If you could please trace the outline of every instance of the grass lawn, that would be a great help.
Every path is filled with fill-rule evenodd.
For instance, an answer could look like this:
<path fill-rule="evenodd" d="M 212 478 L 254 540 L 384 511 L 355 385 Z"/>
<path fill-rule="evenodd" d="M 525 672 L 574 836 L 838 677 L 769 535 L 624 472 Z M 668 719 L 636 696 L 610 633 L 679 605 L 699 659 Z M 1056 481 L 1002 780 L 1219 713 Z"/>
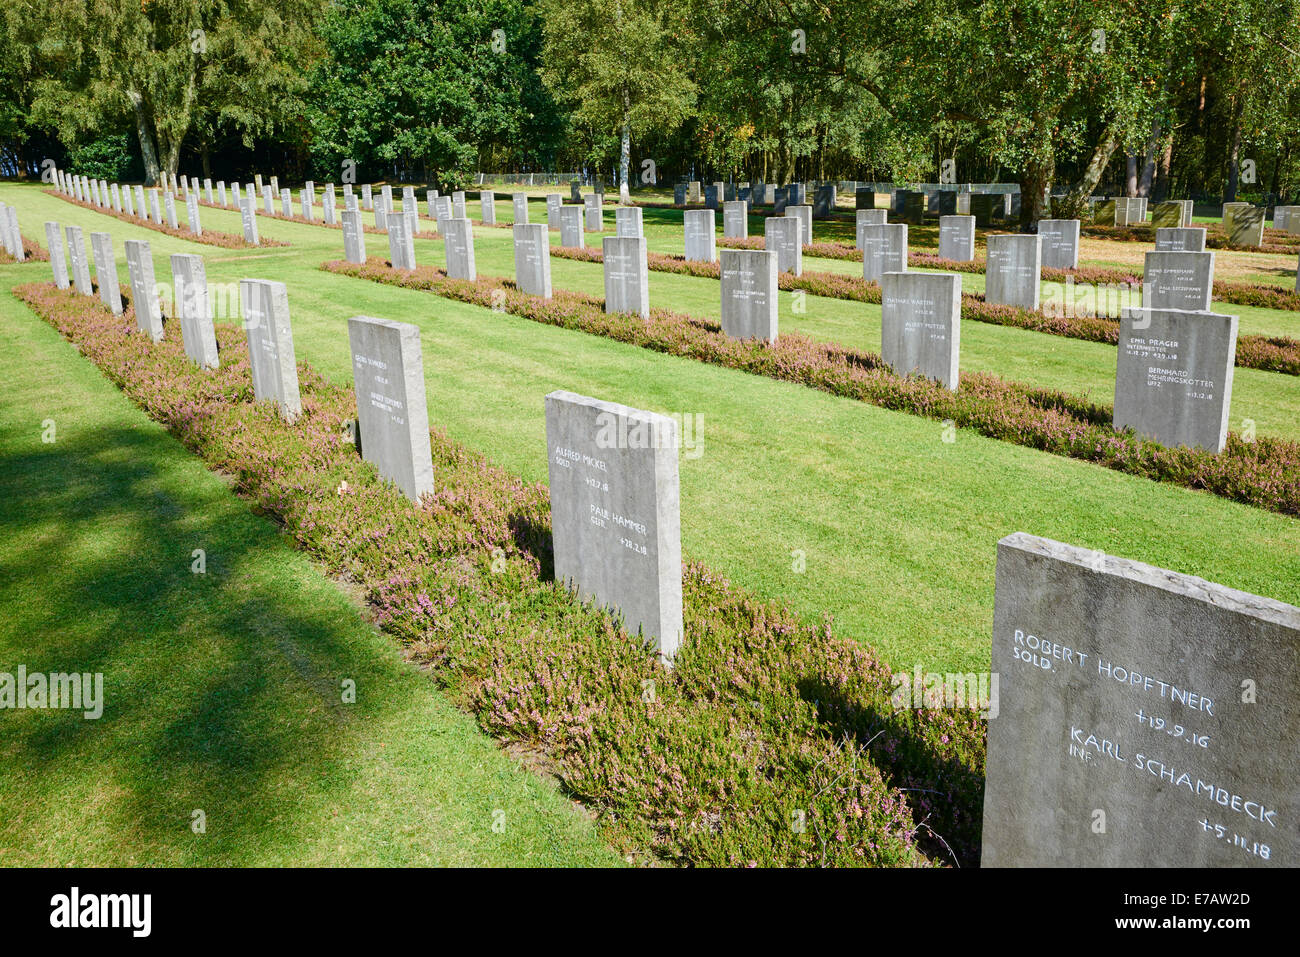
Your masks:
<path fill-rule="evenodd" d="M 62 338 L 7 293 L 9 287 L 48 271 L 45 264 L 0 267 L 0 374 L 7 385 L 0 412 L 0 670 L 103 672 L 105 705 L 100 720 L 85 720 L 80 711 L 0 711 L 0 865 L 612 865 L 620 862 L 587 819 L 553 787 L 502 752 L 366 621 L 360 608 L 190 454 L 133 406 Z M 342 681 L 355 681 L 356 704 L 342 702 Z M 195 548 L 206 553 L 206 574 L 191 571 Z M 206 834 L 191 829 L 195 809 L 206 815 Z M 42 442 L 46 419 L 54 422 L 55 442 Z"/>
<path fill-rule="evenodd" d="M 1012 531 L 1024 531 L 1156 564 L 1289 602 L 1300 603 L 1300 542 L 1295 519 L 962 432 L 945 444 L 940 424 L 799 387 L 673 357 L 419 293 L 322 273 L 317 264 L 342 255 L 342 232 L 309 225 L 262 220 L 261 232 L 292 247 L 250 251 L 200 246 L 98 215 L 33 191 L 4 187 L 0 198 L 17 205 L 29 236 L 49 217 L 113 232 L 122 279 L 126 279 L 121 243 L 128 238 L 150 239 L 160 282 L 170 278 L 165 253 L 184 251 L 204 255 L 210 283 L 233 283 L 241 277 L 278 278 L 288 283 L 296 353 L 336 382 L 352 381 L 345 320 L 360 313 L 415 323 L 422 333 L 431 422 L 528 480 L 546 480 L 543 395 L 559 387 L 651 409 L 702 415 L 702 456 L 682 459 L 683 550 L 760 595 L 782 599 L 808 617 L 833 612 L 840 632 L 875 645 L 890 662 L 971 669 L 987 667 L 992 618 L 995 542 Z M 1105 399 L 1115 350 L 1060 338 L 969 322 L 964 345 L 968 361 L 983 355 L 1029 368 L 1055 362 L 1060 370 L 1055 385 L 1080 392 L 1070 374 Z M 653 302 L 684 311 L 717 311 L 717 282 L 653 274 Z M 1252 395 L 1242 369 L 1232 422 L 1253 414 L 1262 432 L 1291 435 L 1295 423 Z M 510 276 L 508 230 L 476 230 L 480 272 Z M 869 308 L 809 298 L 808 322 L 859 323 L 871 349 Z M 599 290 L 600 267 L 553 259 L 556 286 Z M 237 232 L 236 213 L 204 209 L 205 226 Z M 416 240 L 419 261 L 442 263 L 441 242 Z M 807 571 L 795 573 L 792 552 L 804 552 Z M 1292 391 L 1294 378 L 1259 372 Z M 367 248 L 378 252 L 384 237 L 370 235 Z M 499 217 L 508 219 L 508 197 L 497 203 Z"/>

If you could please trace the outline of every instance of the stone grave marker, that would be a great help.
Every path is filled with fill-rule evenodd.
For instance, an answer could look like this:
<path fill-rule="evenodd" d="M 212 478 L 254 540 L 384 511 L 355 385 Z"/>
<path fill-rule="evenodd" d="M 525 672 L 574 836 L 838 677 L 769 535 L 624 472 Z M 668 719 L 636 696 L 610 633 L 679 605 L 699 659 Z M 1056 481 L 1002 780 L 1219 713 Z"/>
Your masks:
<path fill-rule="evenodd" d="M 53 279 L 57 288 L 66 289 L 71 286 L 65 253 L 64 239 L 58 221 L 46 221 L 45 228 Z"/>
<path fill-rule="evenodd" d="M 149 242 L 141 240 L 127 240 L 124 244 L 132 302 L 134 308 L 137 328 L 155 342 L 161 341 L 164 336 L 161 308 L 158 300 L 153 261 Z"/>
<path fill-rule="evenodd" d="M 1038 227 L 1041 244 L 1042 266 L 1049 268 L 1072 270 L 1077 268 L 1078 264 L 1080 230 L 1081 224 L 1079 220 L 1055 220 L 1039 220 Z"/>
<path fill-rule="evenodd" d="M 1206 229 L 1202 227 L 1162 227 L 1156 229 L 1156 237 L 1155 250 L 1159 252 L 1204 252 L 1206 243 Z"/>
<path fill-rule="evenodd" d="M 1039 289 L 1041 274 L 1041 237 L 1036 234 L 1002 234 L 987 236 L 986 301 L 992 304 L 1004 304 L 1037 311 L 1039 304 Z"/>
<path fill-rule="evenodd" d="M 861 227 L 861 236 L 863 256 L 863 279 L 868 282 L 879 282 L 886 273 L 907 271 L 908 265 L 908 225 L 904 223 L 865 225 Z"/>
<path fill-rule="evenodd" d="M 187 356 L 201 368 L 214 369 L 219 365 L 218 352 L 204 261 L 201 256 L 189 254 L 173 254 L 170 259 L 174 285 L 175 307 L 180 321 L 183 345 Z"/>
<path fill-rule="evenodd" d="M 512 226 L 516 277 L 516 283 L 521 292 L 549 299 L 552 294 L 551 274 L 549 255 L 548 227 L 542 224 L 516 223 Z"/>
<path fill-rule="evenodd" d="M 970 215 L 946 215 L 940 217 L 939 246 L 939 258 L 962 262 L 974 261 L 975 255 L 975 217 Z"/>
<path fill-rule="evenodd" d="M 776 341 L 778 334 L 778 273 L 776 252 L 768 250 L 722 249 L 720 263 L 721 285 L 721 323 L 724 333 L 736 339 L 762 339 L 770 343 Z"/>
<path fill-rule="evenodd" d="M 640 237 L 644 235 L 643 228 L 643 210 L 639 207 L 621 206 L 616 208 L 616 237 Z"/>
<path fill-rule="evenodd" d="M 798 218 L 791 216 L 773 216 L 765 219 L 765 229 L 764 236 L 765 248 L 776 253 L 779 272 L 788 272 L 798 275 L 802 275 L 802 252 L 801 237 L 803 227 Z"/>
<path fill-rule="evenodd" d="M 116 269 L 116 264 L 111 235 L 106 232 L 93 232 L 90 237 L 96 272 L 96 279 L 101 299 L 115 315 L 122 315 L 123 306 Z"/>
<path fill-rule="evenodd" d="M 1144 307 L 1152 309 L 1171 309 L 1195 311 L 1208 311 L 1212 300 L 1215 252 L 1149 252 L 1145 254 L 1142 303 Z"/>
<path fill-rule="evenodd" d="M 447 220 L 447 231 L 445 237 L 445 248 L 447 271 L 450 278 L 474 281 L 477 277 L 472 223 L 469 219 L 462 217 Z"/>
<path fill-rule="evenodd" d="M 644 237 L 604 237 L 603 242 L 603 256 L 605 299 L 605 313 L 632 313 L 648 319 L 650 314 L 648 288 L 647 244 Z"/>
<path fill-rule="evenodd" d="M 955 273 L 888 272 L 882 276 L 882 358 L 897 375 L 906 376 L 917 373 L 956 392 L 959 381 L 961 275 Z"/>
<path fill-rule="evenodd" d="M 302 412 L 286 287 L 284 283 L 258 279 L 241 279 L 240 283 L 241 303 L 248 346 L 255 400 L 274 402 L 285 419 L 291 422 Z"/>
<path fill-rule="evenodd" d="M 748 203 L 742 200 L 723 203 L 723 228 L 724 238 L 732 238 L 743 239 L 748 237 Z"/>
<path fill-rule="evenodd" d="M 702 209 L 689 209 L 684 212 L 685 257 L 687 261 L 712 262 L 717 261 L 716 244 L 716 211 L 708 208 Z"/>

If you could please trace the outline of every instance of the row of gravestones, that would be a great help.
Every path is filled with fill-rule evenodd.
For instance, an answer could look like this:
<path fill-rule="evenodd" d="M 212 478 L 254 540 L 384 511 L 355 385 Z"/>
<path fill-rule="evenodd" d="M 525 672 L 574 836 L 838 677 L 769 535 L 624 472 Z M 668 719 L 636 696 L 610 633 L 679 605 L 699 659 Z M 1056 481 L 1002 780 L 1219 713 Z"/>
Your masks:
<path fill-rule="evenodd" d="M 142 185 L 129 186 L 67 173 L 56 168 L 53 175 L 56 188 L 65 195 L 78 201 L 150 222 L 160 226 L 165 224 L 173 229 L 179 229 L 176 202 L 177 193 L 170 188 L 161 189 L 162 199 L 160 204 L 160 189 L 152 188 L 147 191 L 149 204 L 146 208 L 146 191 Z M 199 194 L 186 183 L 184 193 L 189 232 L 197 236 L 203 235 L 199 211 Z"/>

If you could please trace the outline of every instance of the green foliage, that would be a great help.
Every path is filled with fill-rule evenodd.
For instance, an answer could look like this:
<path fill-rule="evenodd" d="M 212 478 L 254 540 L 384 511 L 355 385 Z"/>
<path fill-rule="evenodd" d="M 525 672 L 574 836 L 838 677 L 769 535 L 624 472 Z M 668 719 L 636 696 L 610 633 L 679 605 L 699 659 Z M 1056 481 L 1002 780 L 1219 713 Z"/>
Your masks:
<path fill-rule="evenodd" d="M 98 137 L 69 150 L 67 163 L 84 175 L 112 181 L 126 180 L 135 166 L 135 154 L 131 147 L 129 135 L 122 133 Z"/>

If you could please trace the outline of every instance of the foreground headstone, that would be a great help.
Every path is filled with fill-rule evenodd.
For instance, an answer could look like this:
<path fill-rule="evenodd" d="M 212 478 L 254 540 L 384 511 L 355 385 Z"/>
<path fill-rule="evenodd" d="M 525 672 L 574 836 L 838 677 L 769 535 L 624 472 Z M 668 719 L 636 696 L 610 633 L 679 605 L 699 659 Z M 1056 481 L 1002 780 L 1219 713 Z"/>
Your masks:
<path fill-rule="evenodd" d="M 882 277 L 882 358 L 897 375 L 906 376 L 916 373 L 957 391 L 959 381 L 961 275 L 953 273 L 886 272 Z"/>
<path fill-rule="evenodd" d="M 515 223 L 513 227 L 513 237 L 516 283 L 521 292 L 549 299 L 552 294 L 551 274 L 549 254 L 548 227 L 542 224 Z"/>
<path fill-rule="evenodd" d="M 157 295 L 154 267 L 149 242 L 140 240 L 126 240 L 124 246 L 128 269 L 128 275 L 137 328 L 155 342 L 161 341 L 164 336 L 161 310 Z"/>
<path fill-rule="evenodd" d="M 725 334 L 736 339 L 762 339 L 770 343 L 776 341 L 778 336 L 778 269 L 776 252 L 767 250 L 722 249 L 720 265 L 721 291 L 721 325 Z"/>
<path fill-rule="evenodd" d="M 257 279 L 242 279 L 240 283 L 241 303 L 247 337 L 255 400 L 275 402 L 286 421 L 292 421 L 302 412 L 286 287 L 284 283 Z"/>
<path fill-rule="evenodd" d="M 189 358 L 202 368 L 215 369 L 219 364 L 217 347 L 204 261 L 201 256 L 189 254 L 172 254 L 170 261 L 174 284 L 175 305 L 180 321 L 184 350 Z"/>
<path fill-rule="evenodd" d="M 643 210 L 639 207 L 621 206 L 616 208 L 616 237 L 640 237 L 644 235 L 643 228 Z"/>
<path fill-rule="evenodd" d="M 445 249 L 447 273 L 450 278 L 473 281 L 477 278 L 472 223 L 466 217 L 448 219 L 445 237 Z"/>
<path fill-rule="evenodd" d="M 765 248 L 776 253 L 779 272 L 789 272 L 795 275 L 802 275 L 802 246 L 801 239 L 803 227 L 798 218 L 793 216 L 774 216 L 766 218 L 764 236 Z"/>
<path fill-rule="evenodd" d="M 72 225 L 65 227 L 69 256 L 69 264 L 72 275 L 73 285 L 80 294 L 89 296 L 94 294 L 90 276 L 89 263 L 85 248 L 84 239 L 81 227 Z"/>
<path fill-rule="evenodd" d="M 1004 234 L 987 236 L 986 301 L 991 304 L 1005 304 L 1035 311 L 1039 305 L 1039 289 L 1041 273 L 1041 236 L 1034 234 Z"/>
<path fill-rule="evenodd" d="M 345 251 L 345 258 L 349 263 L 358 264 L 364 264 L 366 260 L 366 255 L 362 212 L 358 209 L 344 209 L 341 214 Z"/>
<path fill-rule="evenodd" d="M 1167 447 L 1189 446 L 1220 452 L 1227 438 L 1239 318 L 1215 313 L 1144 308 L 1123 311 L 1120 324 L 1113 422 L 1117 429 L 1128 428 Z"/>
<path fill-rule="evenodd" d="M 668 662 L 674 657 L 682 638 L 682 584 L 676 423 L 668 417 L 559 390 L 546 396 L 546 427 L 555 579 L 576 589 L 581 599 L 592 599 L 620 614 L 629 635 L 641 635 Z"/>
<path fill-rule="evenodd" d="M 632 313 L 648 319 L 650 314 L 648 282 L 647 243 L 644 237 L 606 237 L 603 241 L 603 256 L 605 299 L 605 313 Z"/>
<path fill-rule="evenodd" d="M 1208 311 L 1212 300 L 1215 252 L 1149 252 L 1145 254 L 1142 305 L 1147 308 L 1198 311 Z"/>
<path fill-rule="evenodd" d="M 1205 252 L 1207 230 L 1203 227 L 1172 227 L 1170 228 L 1157 228 L 1155 248 L 1157 252 Z"/>
<path fill-rule="evenodd" d="M 939 258 L 961 262 L 973 261 L 975 257 L 975 217 L 970 215 L 946 215 L 940 217 L 939 242 Z"/>
<path fill-rule="evenodd" d="M 403 270 L 414 270 L 416 266 L 413 238 L 405 217 L 395 214 L 388 223 L 388 234 L 390 261 L 393 268 Z"/>
<path fill-rule="evenodd" d="M 63 238 L 59 223 L 55 221 L 46 221 L 45 228 L 53 279 L 57 288 L 66 289 L 70 287 L 70 282 Z"/>
<path fill-rule="evenodd" d="M 862 227 L 861 236 L 863 259 L 863 279 L 869 282 L 879 282 L 886 273 L 908 271 L 908 225 L 904 223 L 891 224 L 887 223 L 880 225 L 867 225 Z"/>
<path fill-rule="evenodd" d="M 716 243 L 716 210 L 706 209 L 689 209 L 683 212 L 685 251 L 686 261 L 713 262 L 717 261 Z"/>
<path fill-rule="evenodd" d="M 121 315 L 124 309 L 120 292 L 111 235 L 106 232 L 93 232 L 90 237 L 96 272 L 96 278 L 101 299 L 115 315 Z"/>
<path fill-rule="evenodd" d="M 1038 222 L 1038 232 L 1041 239 L 1042 266 L 1048 268 L 1072 270 L 1078 267 L 1080 230 L 1081 224 L 1079 220 L 1049 220 L 1045 219 Z"/>
<path fill-rule="evenodd" d="M 411 500 L 418 501 L 422 495 L 435 491 L 423 364 L 419 329 L 413 325 L 358 315 L 348 320 L 358 418 L 358 438 L 362 458 L 376 465 L 381 477 L 390 480 Z"/>
<path fill-rule="evenodd" d="M 988 867 L 1166 867 L 1295 866 L 1300 803 L 1294 745 L 1300 726 L 1292 692 L 1299 680 L 1300 609 L 1172 571 L 1017 532 L 998 543 L 991 670 L 999 677 L 996 717 L 990 720 L 984 805 L 982 865 Z"/>

